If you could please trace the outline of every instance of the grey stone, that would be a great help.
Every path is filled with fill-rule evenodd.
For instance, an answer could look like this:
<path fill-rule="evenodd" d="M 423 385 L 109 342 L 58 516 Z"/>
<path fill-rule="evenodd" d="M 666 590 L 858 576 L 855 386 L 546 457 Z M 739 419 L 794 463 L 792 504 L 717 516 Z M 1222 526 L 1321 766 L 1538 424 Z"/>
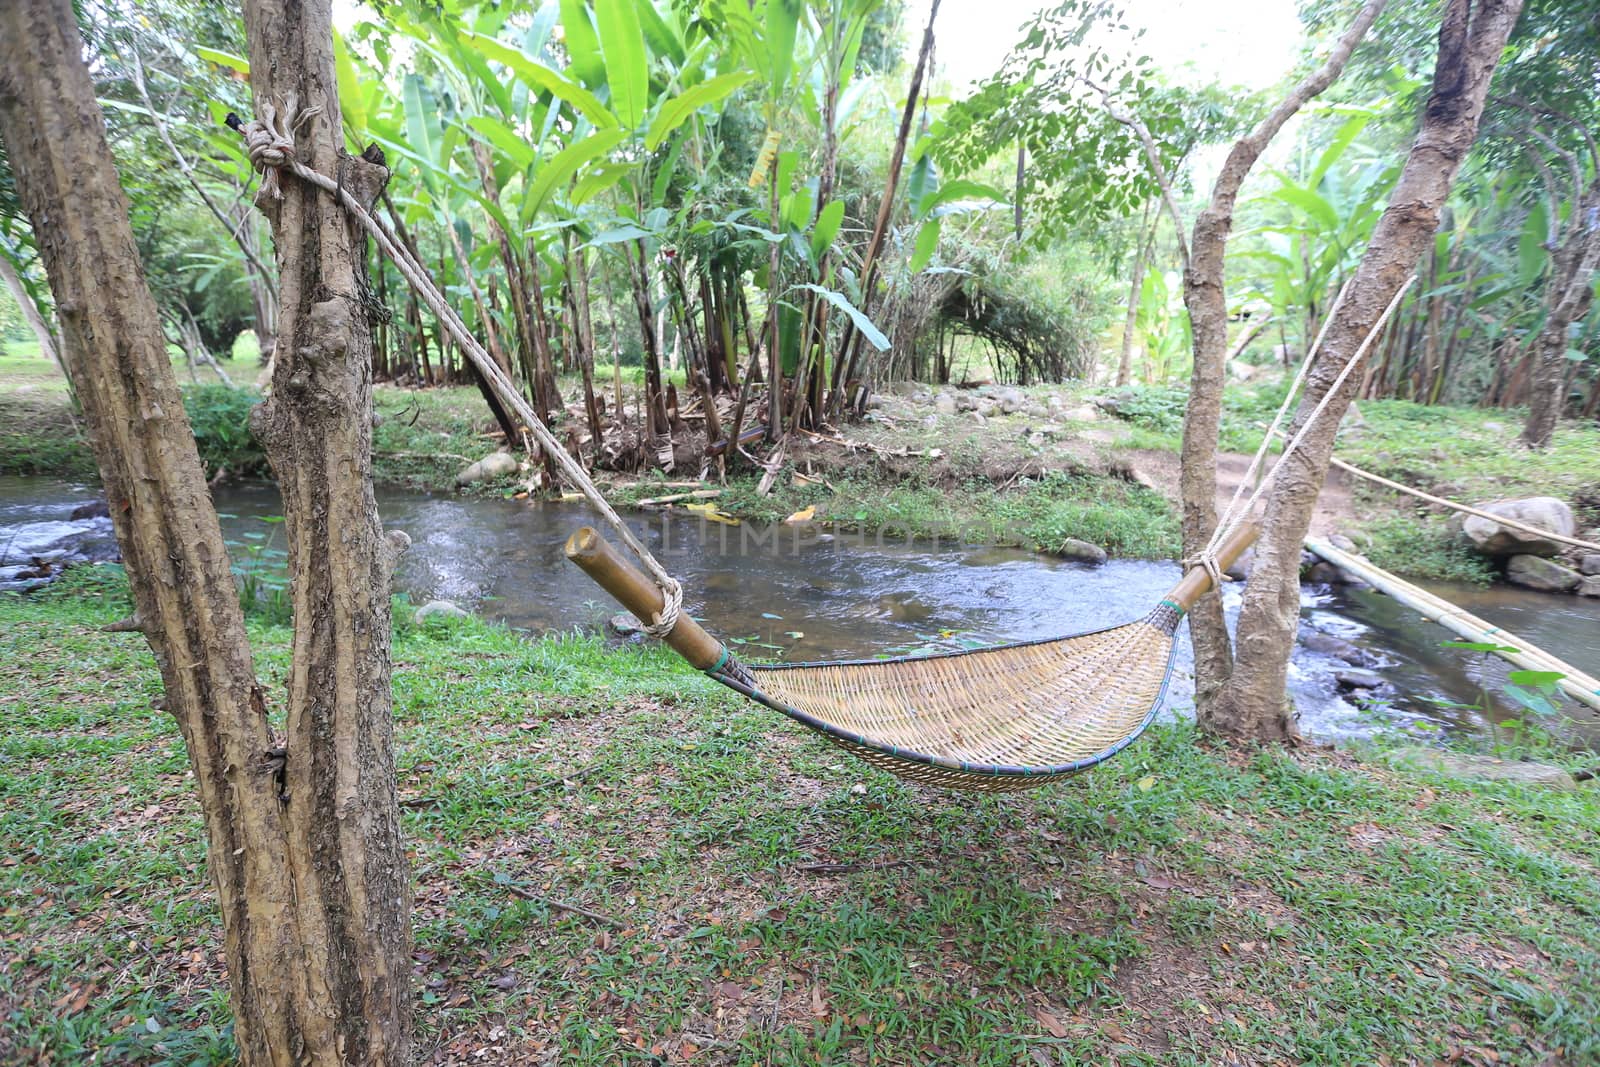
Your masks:
<path fill-rule="evenodd" d="M 1343 534 L 1335 533 L 1329 537 L 1329 543 L 1334 547 L 1348 553 L 1353 553 L 1357 551 L 1357 547 L 1353 541 Z"/>
<path fill-rule="evenodd" d="M 934 406 L 937 413 L 944 415 L 953 415 L 957 413 L 958 409 L 955 397 L 947 393 L 940 393 L 935 397 Z"/>
<path fill-rule="evenodd" d="M 1023 409 L 1027 403 L 1025 395 L 1016 389 L 1007 388 L 1000 391 L 999 398 L 1001 409 L 1005 414 L 1013 414 Z"/>
<path fill-rule="evenodd" d="M 414 615 L 414 623 L 421 624 L 430 618 L 469 618 L 471 614 L 449 600 L 433 600 L 417 609 Z"/>
<path fill-rule="evenodd" d="M 617 636 L 626 637 L 644 633 L 642 625 L 632 613 L 620 612 L 611 616 L 607 621 L 607 628 Z"/>
<path fill-rule="evenodd" d="M 1477 781 L 1505 781 L 1563 791 L 1574 791 L 1578 785 L 1569 773 L 1560 767 L 1535 762 L 1502 760 L 1484 756 L 1452 753 L 1420 746 L 1414 746 L 1396 750 L 1389 754 L 1390 761 L 1398 765 L 1432 772 L 1455 778 Z"/>
<path fill-rule="evenodd" d="M 1334 678 L 1339 687 L 1344 691 L 1361 690 L 1375 690 L 1383 688 L 1386 683 L 1382 676 L 1373 671 L 1361 668 L 1350 667 L 1338 669 L 1334 673 Z"/>
<path fill-rule="evenodd" d="M 514 474 L 519 470 L 519 464 L 516 458 L 507 452 L 495 452 L 468 466 L 457 475 L 454 483 L 459 487 L 485 480 L 504 477 Z"/>
<path fill-rule="evenodd" d="M 981 411 L 975 410 L 967 411 L 967 415 L 970 421 L 978 425 L 983 425 L 987 423 L 988 419 Z"/>
<path fill-rule="evenodd" d="M 1578 569 L 1582 574 L 1591 576 L 1600 575 L 1600 553 L 1585 553 L 1579 560 Z"/>
<path fill-rule="evenodd" d="M 1575 590 L 1577 595 L 1587 597 L 1600 597 L 1600 575 L 1585 577 Z"/>
<path fill-rule="evenodd" d="M 1098 421 L 1101 417 L 1100 409 L 1091 404 L 1083 404 L 1065 411 L 1064 418 L 1076 421 Z"/>
<path fill-rule="evenodd" d="M 1304 580 L 1310 583 L 1327 585 L 1342 584 L 1342 573 L 1335 565 L 1322 561 L 1317 561 L 1306 571 Z"/>
<path fill-rule="evenodd" d="M 1489 519 L 1469 514 L 1460 524 L 1460 534 L 1472 548 L 1483 554 L 1495 557 L 1517 555 L 1553 556 L 1562 551 L 1562 543 L 1530 532 L 1503 526 Z M 1575 536 L 1576 524 L 1570 507 L 1561 500 L 1551 497 L 1535 497 L 1523 499 L 1501 500 L 1479 506 L 1481 510 L 1567 537 Z"/>
<path fill-rule="evenodd" d="M 1106 563 L 1109 555 L 1101 548 L 1091 543 L 1068 537 L 1056 550 L 1056 554 L 1063 558 L 1097 566 Z"/>
<path fill-rule="evenodd" d="M 1228 577 L 1236 581 L 1244 581 L 1248 579 L 1254 560 L 1254 548 L 1253 546 L 1226 568 L 1223 573 Z"/>
<path fill-rule="evenodd" d="M 1299 643 L 1302 648 L 1328 656 L 1354 666 L 1368 668 L 1378 665 L 1377 658 L 1353 643 L 1341 637 L 1315 630 L 1305 630 L 1299 636 Z"/>
<path fill-rule="evenodd" d="M 937 427 L 938 415 L 931 414 L 924 417 L 921 422 L 922 428 L 931 430 Z"/>
<path fill-rule="evenodd" d="M 1583 579 L 1579 573 L 1554 561 L 1533 555 L 1515 555 L 1510 558 L 1506 572 L 1507 580 L 1514 584 L 1541 591 L 1562 592 L 1574 589 Z"/>
<path fill-rule="evenodd" d="M 976 411 L 986 418 L 992 417 L 1002 410 L 1000 402 L 992 398 L 985 397 L 980 399 L 976 402 Z"/>

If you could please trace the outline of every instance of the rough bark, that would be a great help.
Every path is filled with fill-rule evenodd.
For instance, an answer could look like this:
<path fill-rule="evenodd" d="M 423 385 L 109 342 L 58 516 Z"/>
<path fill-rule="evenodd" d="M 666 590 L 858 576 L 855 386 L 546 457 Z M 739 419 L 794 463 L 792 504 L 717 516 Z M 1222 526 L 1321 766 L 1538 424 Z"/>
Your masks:
<path fill-rule="evenodd" d="M 364 235 L 332 197 L 286 174 L 282 200 L 258 198 L 273 228 L 279 273 L 279 340 L 270 399 L 251 418 L 282 490 L 294 614 L 293 663 L 288 685 L 285 780 L 288 872 L 299 918 L 300 987 L 309 1020 L 301 1062 L 408 1064 L 410 1060 L 410 882 L 395 788 L 390 660 L 390 575 L 406 538 L 382 533 L 371 482 L 372 345 Z M 383 167 L 343 152 L 328 0 L 246 0 L 245 13 L 255 104 L 298 102 L 296 156 L 304 165 L 336 179 L 363 204 L 372 204 L 387 174 Z"/>
<path fill-rule="evenodd" d="M 1353 358 L 1432 240 L 1455 175 L 1474 140 L 1492 74 L 1522 6 L 1522 0 L 1449 0 L 1444 12 L 1432 90 L 1411 152 L 1344 300 L 1326 334 L 1318 360 L 1310 371 L 1296 421 L 1297 430 Z M 1296 733 L 1286 694 L 1286 672 L 1299 621 L 1299 557 L 1317 496 L 1323 484 L 1340 421 L 1362 376 L 1358 364 L 1295 452 L 1280 461 L 1282 469 L 1271 488 L 1238 626 L 1238 653 L 1232 676 L 1208 707 L 1208 727 L 1227 734 L 1267 740 L 1291 740 Z"/>
<path fill-rule="evenodd" d="M 1136 328 L 1146 261 L 1146 233 L 1150 228 L 1149 210 L 1148 206 L 1142 218 L 1136 240 L 1124 326 L 1114 383 L 1119 387 L 1127 386 L 1131 380 L 1133 339 Z"/>
<path fill-rule="evenodd" d="M 1548 448 L 1565 405 L 1570 362 L 1566 357 L 1570 325 L 1586 315 L 1593 297 L 1593 277 L 1600 264 L 1600 178 L 1595 179 L 1574 206 L 1565 239 L 1554 251 L 1551 258 L 1551 275 L 1546 287 L 1544 323 L 1534 342 L 1528 412 L 1521 435 L 1522 442 L 1532 449 Z"/>
<path fill-rule="evenodd" d="M 63 352 L 78 386 L 136 606 L 135 622 L 150 644 L 190 759 L 208 840 L 208 866 L 222 917 L 235 1036 L 241 1063 L 281 1065 L 404 1062 L 406 1023 L 406 957 L 375 952 L 366 932 L 353 944 L 325 922 L 315 878 L 347 877 L 335 894 L 379 901 L 376 930 L 404 929 L 404 856 L 396 851 L 399 888 L 376 886 L 346 853 L 324 847 L 340 833 L 366 835 L 368 811 L 360 798 L 376 784 L 393 807 L 392 776 L 368 763 L 364 783 L 350 782 L 356 760 L 337 760 L 332 746 L 320 751 L 321 774 L 352 793 L 342 819 L 321 807 L 314 835 L 303 825 L 316 807 L 302 780 L 313 761 L 292 737 L 289 784 L 279 780 L 274 738 L 256 677 L 229 561 L 172 369 L 156 306 L 144 277 L 70 1 L 0 4 L 0 130 L 50 278 L 63 328 Z M 398 963 L 399 1000 L 384 1006 L 350 990 L 374 991 L 376 984 L 331 982 L 325 958 L 336 953 L 369 974 Z M 342 618 L 340 632 L 387 640 L 387 618 Z M 296 678 L 323 681 L 303 630 L 297 639 Z M 387 709 L 387 674 L 369 693 Z M 327 46 L 326 8 L 319 25 Z"/>
<path fill-rule="evenodd" d="M 1210 201 L 1195 220 L 1184 276 L 1184 297 L 1191 321 L 1193 362 L 1181 452 L 1182 543 L 1186 558 L 1198 557 L 1210 538 L 1216 523 L 1216 453 L 1218 448 L 1222 392 L 1226 377 L 1227 323 L 1225 256 L 1239 190 L 1253 165 L 1290 117 L 1337 79 L 1355 47 L 1386 4 L 1386 0 L 1367 0 L 1320 68 L 1299 83 L 1257 127 L 1233 145 L 1214 184 Z M 1197 709 L 1202 725 L 1208 725 L 1210 699 L 1227 680 L 1232 658 L 1219 593 L 1203 597 L 1189 616 L 1195 648 Z"/>

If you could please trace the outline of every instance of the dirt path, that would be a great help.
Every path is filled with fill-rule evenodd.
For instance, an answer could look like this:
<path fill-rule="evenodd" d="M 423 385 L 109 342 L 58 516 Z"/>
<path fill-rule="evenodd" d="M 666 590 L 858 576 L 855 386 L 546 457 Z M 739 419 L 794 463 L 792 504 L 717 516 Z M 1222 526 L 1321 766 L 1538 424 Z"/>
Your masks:
<path fill-rule="evenodd" d="M 1180 467 L 1177 453 L 1160 450 L 1133 450 L 1122 454 L 1128 470 L 1134 478 L 1160 492 L 1177 506 L 1179 502 Z M 1348 475 L 1335 469 L 1330 471 L 1314 510 L 1310 530 L 1313 535 L 1324 537 L 1339 531 L 1354 515 Z M 1216 506 L 1219 516 L 1225 511 L 1248 471 L 1252 457 L 1244 454 L 1220 453 L 1218 457 Z"/>

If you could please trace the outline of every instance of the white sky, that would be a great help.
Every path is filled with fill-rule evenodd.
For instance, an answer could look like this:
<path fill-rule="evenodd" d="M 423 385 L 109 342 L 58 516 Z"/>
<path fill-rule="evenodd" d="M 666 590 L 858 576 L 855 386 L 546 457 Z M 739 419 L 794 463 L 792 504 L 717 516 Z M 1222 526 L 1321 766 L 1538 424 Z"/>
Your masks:
<path fill-rule="evenodd" d="M 1175 81 L 1192 86 L 1214 83 L 1260 89 L 1272 85 L 1296 64 L 1303 34 L 1293 0 L 1127 0 L 1129 25 L 1147 30 L 1141 44 L 1162 70 Z M 942 0 L 935 28 L 937 63 L 954 98 L 965 97 L 968 84 L 993 72 L 1021 35 L 1019 27 L 1037 11 L 1053 5 L 1047 0 Z M 929 0 L 910 0 L 905 15 L 908 46 L 914 48 L 926 23 Z"/>
<path fill-rule="evenodd" d="M 1130 25 L 1147 29 L 1142 45 L 1171 79 L 1190 86 L 1217 83 L 1260 89 L 1272 85 L 1296 63 L 1303 34 L 1293 0 L 1126 0 Z M 994 72 L 1021 35 L 1018 28 L 1035 12 L 1051 5 L 1048 0 L 942 0 L 936 27 L 936 61 L 954 97 L 964 97 L 969 84 Z M 905 14 L 907 47 L 915 48 L 926 21 L 929 0 L 909 0 Z M 346 31 L 361 13 L 359 0 L 333 0 L 334 23 Z"/>

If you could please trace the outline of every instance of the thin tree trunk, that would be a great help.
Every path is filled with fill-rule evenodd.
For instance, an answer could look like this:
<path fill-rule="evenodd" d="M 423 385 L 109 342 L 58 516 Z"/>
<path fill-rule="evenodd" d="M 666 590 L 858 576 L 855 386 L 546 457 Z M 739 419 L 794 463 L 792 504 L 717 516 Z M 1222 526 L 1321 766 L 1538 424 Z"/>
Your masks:
<path fill-rule="evenodd" d="M 40 347 L 41 355 L 65 374 L 66 370 L 56 344 L 56 339 L 22 282 L 13 264 L 5 256 L 0 256 L 0 278 L 21 310 Z"/>
<path fill-rule="evenodd" d="M 1142 215 L 1136 243 L 1122 339 L 1115 383 L 1119 387 L 1127 386 L 1131 380 L 1131 370 L 1133 338 L 1137 328 L 1137 320 L 1142 291 L 1147 251 L 1146 232 L 1150 227 L 1150 213 L 1148 205 Z"/>
<path fill-rule="evenodd" d="M 575 245 L 568 253 L 568 275 L 572 304 L 572 318 L 578 361 L 582 372 L 585 409 L 590 428 L 593 456 L 598 457 L 603 444 L 603 425 L 594 388 L 594 362 L 595 344 L 590 303 L 589 275 L 585 248 Z"/>
<path fill-rule="evenodd" d="M 356 296 L 368 292 L 364 235 L 329 195 L 286 175 L 281 202 L 258 197 L 272 227 L 279 275 L 279 338 L 271 397 L 252 417 L 252 428 L 264 444 L 282 493 L 294 615 L 294 665 L 288 680 L 284 778 L 289 870 L 304 937 L 302 966 L 307 1010 L 319 1013 L 315 1059 L 368 1064 L 409 1064 L 411 1045 L 410 879 L 396 796 L 390 661 L 390 576 L 407 539 L 399 533 L 384 537 L 371 481 L 371 327 Z M 258 106 L 292 101 L 321 113 L 291 120 L 299 125 L 296 154 L 309 168 L 333 176 L 363 205 L 371 205 L 388 174 L 381 166 L 344 154 L 328 0 L 244 0 L 253 93 Z"/>
<path fill-rule="evenodd" d="M 888 230 L 909 136 L 934 44 L 934 25 L 941 0 L 932 1 L 891 157 L 885 187 L 859 273 L 862 311 L 870 316 L 873 288 L 879 254 Z M 831 385 L 834 396 L 830 403 L 830 412 L 837 414 L 843 411 L 842 385 L 856 377 L 860 338 L 852 323 L 845 327 Z"/>
<path fill-rule="evenodd" d="M 1240 186 L 1263 151 L 1293 114 L 1337 80 L 1352 52 L 1386 4 L 1386 0 L 1367 0 L 1320 68 L 1298 84 L 1251 133 L 1233 145 L 1214 184 L 1210 202 L 1195 220 L 1184 276 L 1184 298 L 1190 317 L 1193 359 L 1181 454 L 1182 542 L 1186 559 L 1201 554 L 1215 527 L 1216 464 L 1227 347 L 1227 310 L 1225 280 L 1225 254 Z M 1195 648 L 1197 712 L 1203 725 L 1207 724 L 1210 699 L 1228 679 L 1232 659 L 1219 593 L 1204 596 L 1189 616 Z"/>
<path fill-rule="evenodd" d="M 1593 277 L 1600 264 L 1600 178 L 1596 178 L 1583 196 L 1574 203 L 1569 234 L 1551 258 L 1551 274 L 1547 290 L 1545 320 L 1531 351 L 1532 372 L 1528 414 L 1520 437 L 1524 444 L 1533 449 L 1544 449 L 1550 445 L 1566 401 L 1570 325 L 1586 315 L 1593 298 Z"/>
<path fill-rule="evenodd" d="M 394 789 L 388 665 L 388 576 L 397 550 L 381 537 L 367 474 L 371 407 L 365 375 L 370 335 L 341 294 L 358 292 L 359 243 L 336 210 L 289 179 L 283 202 L 274 203 L 293 345 L 276 364 L 278 379 L 261 425 L 283 483 L 297 608 L 286 751 L 276 745 L 254 668 L 229 561 L 171 367 L 157 309 L 145 282 L 70 2 L 0 3 L 0 129 L 61 310 L 65 356 L 79 385 L 135 602 L 137 625 L 149 641 L 189 754 L 208 838 L 208 866 L 221 910 L 237 1051 L 245 1066 L 410 1063 L 408 876 Z M 291 19 L 264 1 L 247 5 L 258 100 L 295 90 L 303 104 L 325 109 L 300 135 L 298 158 L 333 171 L 338 123 L 328 6 L 307 0 Z M 345 187 L 373 192 L 382 169 L 348 160 Z"/>
<path fill-rule="evenodd" d="M 1474 140 L 1493 71 L 1520 10 L 1522 0 L 1449 0 L 1444 12 L 1433 85 L 1413 147 L 1345 299 L 1325 335 L 1319 359 L 1309 373 L 1296 422 L 1298 429 L 1353 358 L 1432 240 L 1455 175 Z M 1361 375 L 1357 365 L 1294 453 L 1281 459 L 1282 470 L 1271 488 L 1238 627 L 1239 652 L 1232 677 L 1208 707 L 1207 728 L 1226 734 L 1266 740 L 1288 740 L 1298 735 L 1286 696 L 1287 665 L 1299 624 L 1299 554 L 1333 449 L 1336 432 Z"/>

